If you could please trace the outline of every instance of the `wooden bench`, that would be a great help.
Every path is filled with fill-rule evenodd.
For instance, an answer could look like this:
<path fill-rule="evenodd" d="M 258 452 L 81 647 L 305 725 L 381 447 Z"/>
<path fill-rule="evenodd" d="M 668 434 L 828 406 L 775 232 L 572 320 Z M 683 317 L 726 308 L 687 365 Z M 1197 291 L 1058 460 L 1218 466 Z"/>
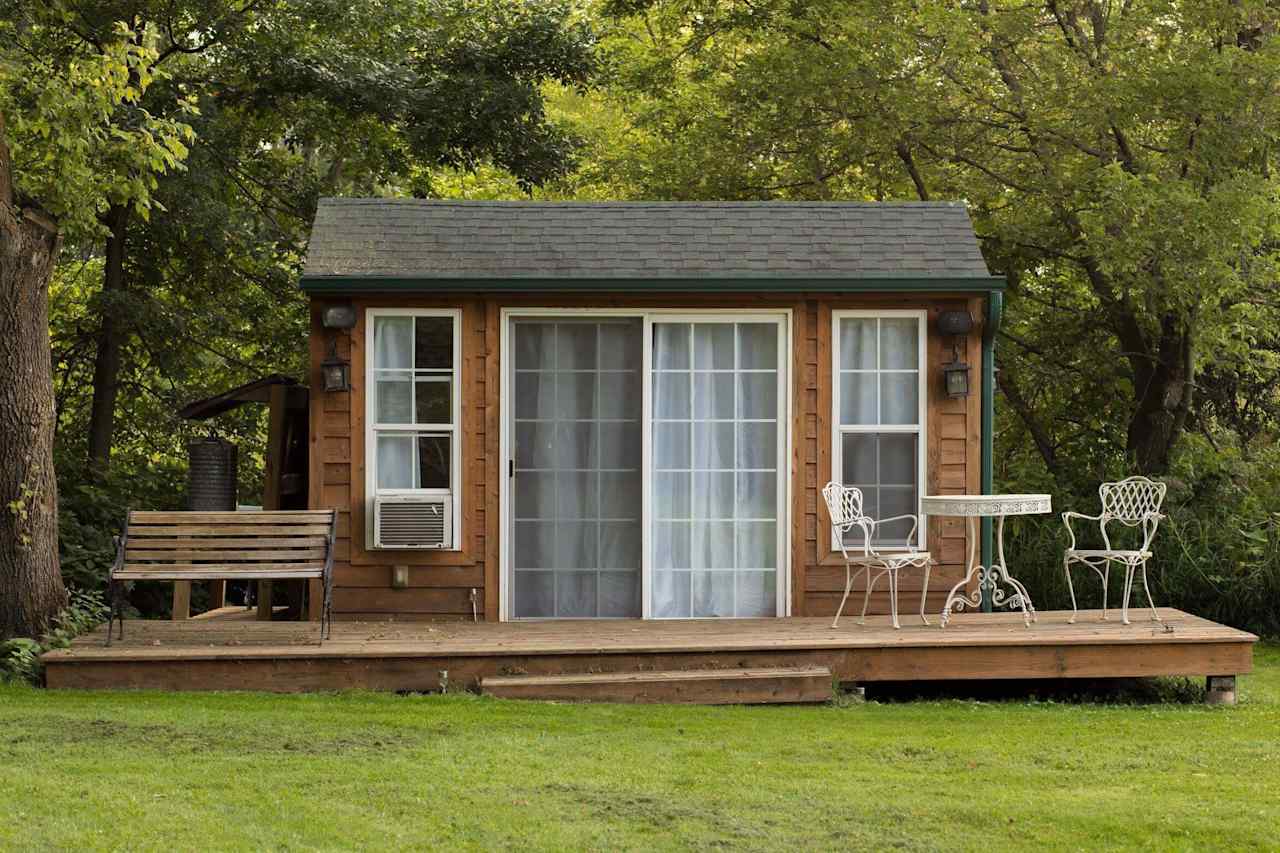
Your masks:
<path fill-rule="evenodd" d="M 123 638 L 123 583 L 140 580 L 184 582 L 242 580 L 321 579 L 323 592 L 320 620 L 321 640 L 328 638 L 331 627 L 331 605 L 333 550 L 336 531 L 336 510 L 300 510 L 296 511 L 198 512 L 129 511 L 122 535 L 116 538 L 117 555 L 109 576 L 112 621 L 119 620 L 119 638 Z M 106 642 L 110 646 L 112 631 L 109 621 Z"/>

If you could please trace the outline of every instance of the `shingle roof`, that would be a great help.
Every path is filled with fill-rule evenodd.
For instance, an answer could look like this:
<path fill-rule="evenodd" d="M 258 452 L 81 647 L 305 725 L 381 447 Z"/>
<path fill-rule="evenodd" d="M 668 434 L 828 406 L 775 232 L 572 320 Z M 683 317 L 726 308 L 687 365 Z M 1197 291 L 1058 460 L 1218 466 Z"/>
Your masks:
<path fill-rule="evenodd" d="M 304 289 L 326 289 L 323 284 L 339 279 L 354 287 L 392 280 L 413 281 L 426 287 L 460 280 L 661 281 L 748 279 L 846 280 L 851 279 L 982 279 L 985 287 L 993 286 L 964 205 L 957 203 L 651 202 L 603 203 L 432 201 L 410 199 L 326 199 L 319 203 L 303 277 Z"/>

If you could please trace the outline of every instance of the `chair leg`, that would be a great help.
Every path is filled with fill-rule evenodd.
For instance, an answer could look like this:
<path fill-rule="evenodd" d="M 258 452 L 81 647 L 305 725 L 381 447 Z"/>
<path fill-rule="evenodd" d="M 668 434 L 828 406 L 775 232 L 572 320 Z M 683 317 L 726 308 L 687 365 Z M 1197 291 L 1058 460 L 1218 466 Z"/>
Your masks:
<path fill-rule="evenodd" d="M 864 599 L 859 622 L 860 625 L 865 625 L 866 615 L 872 590 L 876 581 L 878 581 L 883 571 L 872 578 L 869 564 L 864 567 Z"/>
<path fill-rule="evenodd" d="M 1069 555 L 1064 555 L 1063 566 L 1072 605 L 1072 616 L 1068 619 L 1068 624 L 1074 624 L 1078 614 L 1077 600 L 1074 591 L 1070 568 L 1070 559 Z"/>
<path fill-rule="evenodd" d="M 1158 622 L 1162 621 L 1155 606 L 1150 592 L 1148 583 L 1146 561 L 1144 560 L 1141 564 L 1142 579 L 1146 595 L 1151 612 L 1151 617 L 1152 621 Z"/>
<path fill-rule="evenodd" d="M 838 622 L 850 592 L 852 583 L 852 574 L 850 565 L 846 562 L 846 583 L 841 601 L 830 628 L 834 629 L 838 627 Z"/>
<path fill-rule="evenodd" d="M 1111 562 L 1107 560 L 1104 565 L 1104 569 L 1102 578 L 1103 582 L 1102 595 L 1102 612 L 1101 621 L 1108 621 L 1107 612 L 1107 605 L 1109 586 L 1109 570 Z"/>
<path fill-rule="evenodd" d="M 1122 623 L 1126 625 L 1131 624 L 1128 614 L 1128 609 L 1134 576 L 1136 567 L 1132 562 L 1126 565 L 1126 574 L 1123 593 L 1122 612 Z"/>
<path fill-rule="evenodd" d="M 889 569 L 890 601 L 891 621 L 895 630 L 900 629 L 898 613 L 898 598 L 899 572 L 897 568 Z"/>
<path fill-rule="evenodd" d="M 926 615 L 926 602 L 930 577 L 932 561 L 930 560 L 925 562 L 924 567 L 923 583 L 920 604 L 920 614 L 923 624 L 927 626 L 930 624 Z"/>

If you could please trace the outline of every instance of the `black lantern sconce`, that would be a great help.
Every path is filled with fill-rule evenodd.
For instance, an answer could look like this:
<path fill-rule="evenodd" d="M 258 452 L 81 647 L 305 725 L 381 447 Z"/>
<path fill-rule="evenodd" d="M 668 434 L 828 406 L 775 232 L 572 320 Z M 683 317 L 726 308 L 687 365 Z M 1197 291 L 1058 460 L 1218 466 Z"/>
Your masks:
<path fill-rule="evenodd" d="M 338 356 L 336 333 L 331 333 L 329 339 L 329 347 L 327 355 L 321 365 L 324 392 L 350 391 L 350 362 Z M 322 327 L 332 330 L 348 330 L 354 327 L 356 320 L 355 309 L 349 304 L 331 305 L 324 308 L 321 315 Z"/>
<path fill-rule="evenodd" d="M 952 359 L 942 366 L 945 391 L 949 398 L 966 398 L 970 392 L 970 366 L 959 358 L 959 339 L 969 334 L 973 327 L 973 321 L 967 311 L 942 311 L 937 318 L 937 331 L 942 335 L 952 337 Z"/>

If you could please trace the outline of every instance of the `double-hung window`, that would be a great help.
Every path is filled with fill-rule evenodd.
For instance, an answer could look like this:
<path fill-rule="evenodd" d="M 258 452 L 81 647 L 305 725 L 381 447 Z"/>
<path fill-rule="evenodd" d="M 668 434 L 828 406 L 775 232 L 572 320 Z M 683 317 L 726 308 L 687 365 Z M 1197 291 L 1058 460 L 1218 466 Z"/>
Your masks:
<path fill-rule="evenodd" d="M 393 495 L 447 498 L 451 505 L 452 534 L 449 539 L 455 549 L 461 539 L 457 500 L 460 493 L 460 311 L 453 309 L 367 309 L 367 451 L 371 500 Z"/>
<path fill-rule="evenodd" d="M 906 514 L 919 516 L 920 497 L 925 468 L 925 322 L 925 311 L 833 311 L 833 421 L 834 425 L 833 476 L 845 485 L 858 487 L 864 496 L 863 513 L 876 520 Z M 909 519 L 877 527 L 875 545 L 904 545 L 911 528 Z M 862 532 L 856 526 L 845 534 L 847 544 L 862 546 Z M 924 526 L 918 524 L 914 544 L 923 546 Z M 833 532 L 833 547 L 839 546 Z"/>

